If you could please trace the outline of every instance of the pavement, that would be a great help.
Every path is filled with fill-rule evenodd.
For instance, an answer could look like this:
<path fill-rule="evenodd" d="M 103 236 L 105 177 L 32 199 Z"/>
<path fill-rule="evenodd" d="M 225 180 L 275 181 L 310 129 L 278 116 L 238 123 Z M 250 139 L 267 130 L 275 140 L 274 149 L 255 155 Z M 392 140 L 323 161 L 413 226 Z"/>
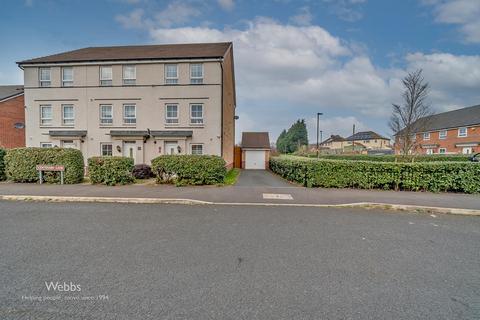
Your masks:
<path fill-rule="evenodd" d="M 4 182 L 0 184 L 0 199 L 8 199 L 3 196 L 36 196 L 59 197 L 83 197 L 87 200 L 92 197 L 114 199 L 127 198 L 135 198 L 137 203 L 144 199 L 184 199 L 217 204 L 303 205 L 366 205 L 371 204 L 382 205 L 407 206 L 407 209 L 415 209 L 412 207 L 442 208 L 464 210 L 469 210 L 470 214 L 480 214 L 480 196 L 465 194 L 372 190 L 342 189 L 305 188 L 286 181 L 268 171 L 242 171 L 237 185 L 220 187 L 216 186 L 178 187 L 170 185 L 131 185 L 110 187 L 101 185 L 82 184 L 78 185 L 25 184 Z"/>
<path fill-rule="evenodd" d="M 78 203 L 40 203 L 0 201 L 0 320 L 18 319 L 81 320 L 98 319 L 263 319 L 480 319 L 480 218 L 400 213 L 392 215 L 380 210 L 316 208 L 220 206 L 150 205 Z M 44 283 L 57 282 L 80 286 L 81 291 L 48 291 Z"/>

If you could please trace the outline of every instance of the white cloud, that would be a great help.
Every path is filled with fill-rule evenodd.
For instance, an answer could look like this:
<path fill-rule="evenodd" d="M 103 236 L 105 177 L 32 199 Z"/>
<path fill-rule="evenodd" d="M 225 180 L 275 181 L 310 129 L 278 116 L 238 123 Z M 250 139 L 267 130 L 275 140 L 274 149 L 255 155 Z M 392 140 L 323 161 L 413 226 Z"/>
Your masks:
<path fill-rule="evenodd" d="M 363 14 L 359 5 L 365 3 L 367 0 L 323 0 L 323 2 L 330 4 L 330 12 L 336 15 L 341 19 L 350 22 L 354 22 L 359 20 L 363 18 Z"/>
<path fill-rule="evenodd" d="M 422 0 L 422 3 L 426 5 L 430 5 L 434 7 L 434 13 L 436 22 L 442 23 L 459 25 L 460 31 L 463 35 L 465 41 L 472 43 L 480 43 L 480 0 Z"/>
<path fill-rule="evenodd" d="M 201 15 L 201 11 L 197 8 L 191 4 L 179 1 L 175 1 L 167 5 L 165 9 L 159 12 L 155 16 L 156 22 L 163 27 L 170 27 L 176 25 L 183 24 L 190 21 L 191 17 L 196 17 Z"/>
<path fill-rule="evenodd" d="M 302 26 L 306 26 L 311 24 L 313 17 L 310 11 L 309 7 L 302 7 L 301 9 L 300 7 L 298 14 L 297 14 L 293 16 L 288 20 L 294 24 Z"/>
<path fill-rule="evenodd" d="M 217 0 L 219 4 L 224 10 L 229 11 L 233 10 L 235 4 L 233 0 Z"/>
<path fill-rule="evenodd" d="M 119 22 L 123 27 L 128 29 L 133 28 L 140 28 L 144 27 L 146 23 L 144 19 L 144 10 L 142 9 L 135 9 L 127 15 L 116 15 L 115 20 Z"/>

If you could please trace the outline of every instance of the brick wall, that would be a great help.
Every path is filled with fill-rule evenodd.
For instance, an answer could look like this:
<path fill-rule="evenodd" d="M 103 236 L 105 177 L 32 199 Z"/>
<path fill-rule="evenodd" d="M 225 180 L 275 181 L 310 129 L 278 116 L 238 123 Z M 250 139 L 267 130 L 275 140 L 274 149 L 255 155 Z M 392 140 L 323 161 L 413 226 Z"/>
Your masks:
<path fill-rule="evenodd" d="M 0 103 L 0 147 L 7 148 L 25 147 L 25 128 L 19 129 L 15 128 L 15 123 L 20 123 L 25 124 L 24 97 L 23 95 L 1 102 Z"/>

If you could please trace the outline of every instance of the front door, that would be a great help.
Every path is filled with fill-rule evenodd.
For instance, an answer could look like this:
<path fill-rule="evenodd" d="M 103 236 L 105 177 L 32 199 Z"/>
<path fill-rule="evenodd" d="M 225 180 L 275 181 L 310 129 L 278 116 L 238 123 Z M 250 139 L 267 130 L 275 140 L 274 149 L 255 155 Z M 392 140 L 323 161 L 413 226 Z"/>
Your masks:
<path fill-rule="evenodd" d="M 178 142 L 176 141 L 168 141 L 166 142 L 165 143 L 165 154 L 170 155 L 178 154 Z"/>
<path fill-rule="evenodd" d="M 136 142 L 134 141 L 124 141 L 123 144 L 123 156 L 133 158 L 135 162 L 136 154 Z"/>
<path fill-rule="evenodd" d="M 472 147 L 465 147 L 462 149 L 462 153 L 465 154 L 472 154 Z"/>

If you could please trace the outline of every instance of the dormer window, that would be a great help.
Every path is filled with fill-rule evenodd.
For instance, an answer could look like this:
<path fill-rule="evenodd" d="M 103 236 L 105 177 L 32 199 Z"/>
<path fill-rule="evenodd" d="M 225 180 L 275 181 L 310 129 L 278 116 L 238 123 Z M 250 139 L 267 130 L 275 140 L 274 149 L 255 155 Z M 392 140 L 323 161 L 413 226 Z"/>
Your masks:
<path fill-rule="evenodd" d="M 49 68 L 39 68 L 39 81 L 40 87 L 50 87 L 51 85 L 51 69 Z"/>

